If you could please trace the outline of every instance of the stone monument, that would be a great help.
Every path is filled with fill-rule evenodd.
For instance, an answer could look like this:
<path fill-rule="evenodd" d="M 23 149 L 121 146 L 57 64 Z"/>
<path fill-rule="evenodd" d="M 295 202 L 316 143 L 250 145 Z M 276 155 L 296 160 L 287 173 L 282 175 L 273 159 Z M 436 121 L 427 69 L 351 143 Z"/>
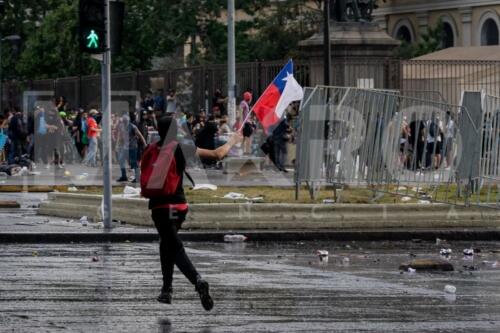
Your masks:
<path fill-rule="evenodd" d="M 372 20 L 372 13 L 377 7 L 377 0 L 331 0 L 331 6 L 330 40 L 332 60 L 332 84 L 346 86 L 361 86 L 365 88 L 386 88 L 389 72 L 381 63 L 387 64 L 394 60 L 394 49 L 399 46 L 400 42 L 391 37 Z M 309 38 L 300 42 L 300 47 L 310 61 L 311 65 L 310 80 L 312 85 L 323 84 L 324 42 L 323 27 L 320 31 Z"/>

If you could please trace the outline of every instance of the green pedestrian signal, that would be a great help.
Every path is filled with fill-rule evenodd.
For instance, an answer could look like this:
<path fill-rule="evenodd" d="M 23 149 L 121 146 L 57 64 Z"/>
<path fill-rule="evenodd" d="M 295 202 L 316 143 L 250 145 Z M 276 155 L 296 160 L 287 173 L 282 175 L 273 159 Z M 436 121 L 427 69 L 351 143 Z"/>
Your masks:
<path fill-rule="evenodd" d="M 97 34 L 96 34 L 94 30 L 91 30 L 90 34 L 86 38 L 88 42 L 87 47 L 87 48 L 92 49 L 98 49 L 99 47 L 99 38 Z"/>
<path fill-rule="evenodd" d="M 106 52 L 107 47 L 106 42 L 106 0 L 79 0 L 79 44 L 81 52 L 89 54 L 100 54 Z"/>

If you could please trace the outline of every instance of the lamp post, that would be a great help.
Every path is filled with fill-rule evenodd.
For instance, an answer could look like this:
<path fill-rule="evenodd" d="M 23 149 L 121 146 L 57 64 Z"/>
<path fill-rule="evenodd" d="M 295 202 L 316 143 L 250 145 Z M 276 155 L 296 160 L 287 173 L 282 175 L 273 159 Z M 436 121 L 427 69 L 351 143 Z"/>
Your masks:
<path fill-rule="evenodd" d="M 228 9 L 227 13 L 228 17 L 228 71 L 228 113 L 230 124 L 234 124 L 236 117 L 236 88 L 235 47 L 235 0 L 228 0 Z"/>
<path fill-rule="evenodd" d="M 331 82 L 331 59 L 330 24 L 330 0 L 324 0 L 324 22 L 323 26 L 324 40 L 324 86 L 330 86 Z"/>
<path fill-rule="evenodd" d="M 3 87 L 2 58 L 2 45 L 4 41 L 15 42 L 21 40 L 21 37 L 18 35 L 10 35 L 2 38 L 0 34 L 0 112 L 3 112 Z"/>

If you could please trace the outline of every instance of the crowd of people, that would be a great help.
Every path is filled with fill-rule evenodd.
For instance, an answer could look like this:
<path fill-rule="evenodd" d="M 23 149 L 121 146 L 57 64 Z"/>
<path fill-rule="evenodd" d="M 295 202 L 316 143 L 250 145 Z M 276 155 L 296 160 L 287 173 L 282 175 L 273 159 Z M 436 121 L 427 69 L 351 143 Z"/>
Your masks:
<path fill-rule="evenodd" d="M 259 154 L 261 144 L 278 169 L 285 172 L 286 150 L 287 142 L 292 139 L 292 131 L 286 118 L 267 140 L 257 121 L 251 111 L 253 96 L 250 90 L 244 92 L 237 108 L 236 121 L 231 124 L 227 113 L 227 100 L 219 89 L 215 91 L 210 111 L 202 110 L 196 113 L 185 112 L 178 102 L 175 90 L 171 90 L 166 94 L 159 90 L 155 93 L 146 94 L 142 99 L 139 108 L 135 110 L 114 110 L 111 117 L 113 157 L 114 162 L 120 165 L 121 174 L 117 181 L 122 182 L 128 181 L 136 182 L 138 178 L 140 158 L 146 146 L 158 138 L 158 121 L 162 115 L 170 115 L 177 120 L 179 141 L 192 140 L 197 147 L 204 149 L 215 149 L 225 144 L 229 139 L 231 133 L 241 131 L 244 137 L 242 151 L 244 155 L 254 155 Z M 8 109 L 0 116 L 0 135 L 5 138 L 1 163 L 15 165 L 24 159 L 32 161 L 35 167 L 65 169 L 65 163 L 82 163 L 89 167 L 98 167 L 102 161 L 101 128 L 102 114 L 96 107 L 89 110 L 70 108 L 64 97 L 60 97 L 49 103 L 35 105 L 32 111 L 25 114 L 18 108 Z M 221 166 L 215 161 L 201 159 L 202 166 L 206 168 L 216 168 Z M 127 172 L 130 167 L 134 174 L 128 177 Z"/>

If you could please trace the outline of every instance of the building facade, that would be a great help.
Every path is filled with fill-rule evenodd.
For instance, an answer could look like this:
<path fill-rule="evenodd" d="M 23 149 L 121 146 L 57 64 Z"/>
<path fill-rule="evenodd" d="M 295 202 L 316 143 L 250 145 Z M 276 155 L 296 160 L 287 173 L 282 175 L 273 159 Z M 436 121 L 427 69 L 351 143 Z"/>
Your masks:
<path fill-rule="evenodd" d="M 500 0 L 434 0 L 430 1 L 412 0 L 386 0 L 385 4 L 380 0 L 380 7 L 374 12 L 374 20 L 393 37 L 411 43 L 418 42 L 422 35 L 426 33 L 429 27 L 435 27 L 441 19 L 443 23 L 444 36 L 443 41 L 444 47 L 458 47 L 500 45 L 499 35 L 500 25 Z"/>

